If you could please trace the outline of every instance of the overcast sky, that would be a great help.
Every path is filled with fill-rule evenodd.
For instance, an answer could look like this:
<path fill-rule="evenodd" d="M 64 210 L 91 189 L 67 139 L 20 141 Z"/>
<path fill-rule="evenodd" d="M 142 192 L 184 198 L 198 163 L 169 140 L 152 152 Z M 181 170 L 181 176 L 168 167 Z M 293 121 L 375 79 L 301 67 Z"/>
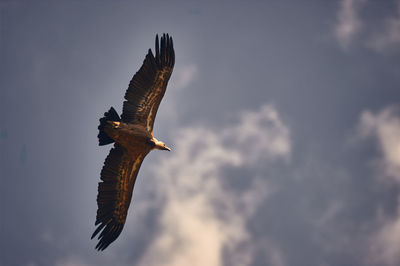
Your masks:
<path fill-rule="evenodd" d="M 36 1 L 0 0 L 0 265 L 55 266 L 123 265 L 164 266 L 240 266 L 355 266 L 398 266 L 400 261 L 400 1 L 345 0 L 331 1 L 310 0 L 304 1 L 122 1 Z M 132 76 L 140 68 L 148 48 L 154 49 L 154 35 L 166 32 L 173 37 L 176 56 L 175 68 L 155 122 L 155 136 L 172 148 L 172 152 L 155 151 L 147 156 L 140 170 L 126 224 L 120 237 L 102 253 L 95 250 L 96 241 L 89 239 L 95 227 L 97 185 L 103 163 L 111 146 L 97 146 L 98 119 L 112 106 L 121 113 L 124 93 Z"/>

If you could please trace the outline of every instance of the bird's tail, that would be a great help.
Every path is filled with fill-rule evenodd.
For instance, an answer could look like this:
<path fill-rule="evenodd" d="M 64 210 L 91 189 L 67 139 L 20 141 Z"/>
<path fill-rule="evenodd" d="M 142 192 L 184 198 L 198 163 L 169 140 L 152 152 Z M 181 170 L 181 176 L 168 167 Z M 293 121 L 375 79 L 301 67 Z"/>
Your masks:
<path fill-rule="evenodd" d="M 121 120 L 118 114 L 112 106 L 109 111 L 104 113 L 104 117 L 100 118 L 100 124 L 98 127 L 99 131 L 98 138 L 99 142 L 99 146 L 106 145 L 114 142 L 114 140 L 108 136 L 104 130 L 104 128 L 107 124 L 107 121 L 121 121 Z"/>

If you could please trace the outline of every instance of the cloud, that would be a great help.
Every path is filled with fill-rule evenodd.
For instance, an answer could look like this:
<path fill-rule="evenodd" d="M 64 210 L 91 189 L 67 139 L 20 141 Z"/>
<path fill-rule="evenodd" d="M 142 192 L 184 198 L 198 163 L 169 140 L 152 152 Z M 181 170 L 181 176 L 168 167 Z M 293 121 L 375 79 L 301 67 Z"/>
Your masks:
<path fill-rule="evenodd" d="M 400 264 L 400 205 L 399 205 L 396 217 L 392 218 L 381 218 L 382 222 L 382 226 L 380 228 L 371 238 L 371 246 L 372 256 L 371 260 L 375 263 L 383 265 L 392 266 L 396 266 Z"/>
<path fill-rule="evenodd" d="M 340 8 L 337 15 L 338 23 L 335 28 L 335 35 L 338 41 L 342 48 L 347 49 L 357 34 L 362 28 L 363 24 L 359 16 L 359 12 L 361 8 L 366 2 L 366 0 L 342 0 L 340 4 Z"/>
<path fill-rule="evenodd" d="M 278 158 L 290 159 L 290 136 L 288 128 L 281 120 L 277 111 L 270 105 L 263 105 L 258 112 L 243 112 L 240 116 L 240 122 L 231 129 L 225 130 L 223 135 L 225 139 L 236 142 L 241 146 L 243 151 L 247 154 L 246 158 L 249 163 L 257 161 L 257 158 L 261 153 L 271 159 Z"/>
<path fill-rule="evenodd" d="M 183 67 L 179 68 L 174 71 L 175 74 L 173 76 L 171 80 L 172 87 L 173 89 L 180 90 L 186 88 L 189 84 L 193 82 L 197 76 L 198 72 L 198 68 L 195 64 L 191 63 L 191 64 L 184 65 Z"/>
<path fill-rule="evenodd" d="M 368 43 L 369 46 L 377 51 L 382 52 L 398 48 L 400 44 L 400 0 L 397 3 L 397 11 L 396 15 L 391 17 L 385 18 L 382 26 L 379 31 L 378 31 L 372 35 Z"/>
<path fill-rule="evenodd" d="M 361 116 L 360 128 L 360 134 L 365 137 L 371 136 L 375 137 L 379 148 L 381 152 L 382 158 L 378 160 L 377 166 L 382 173 L 382 176 L 390 178 L 400 183 L 400 123 L 399 106 L 390 106 L 375 114 L 369 111 L 364 111 Z"/>
<path fill-rule="evenodd" d="M 349 49 L 351 44 L 357 42 L 356 38 L 363 29 L 365 29 L 363 36 L 357 41 L 360 42 L 366 47 L 380 53 L 389 51 L 398 50 L 400 43 L 400 0 L 397 1 L 397 12 L 393 15 L 380 17 L 378 20 L 374 20 L 373 24 L 366 20 L 361 19 L 360 14 L 361 8 L 367 4 L 367 0 L 342 0 L 337 15 L 338 22 L 334 29 L 334 33 L 337 40 L 341 47 L 345 50 Z"/>
<path fill-rule="evenodd" d="M 55 264 L 57 266 L 90 266 L 86 262 L 77 256 L 71 255 L 66 257 L 65 257 L 58 260 Z"/>
<path fill-rule="evenodd" d="M 164 101 L 169 103 L 167 104 L 162 104 L 160 110 L 163 110 L 158 112 L 158 125 L 164 121 L 168 121 L 168 124 L 178 123 L 179 115 L 179 109 L 175 107 L 180 105 L 179 104 L 182 97 L 182 90 L 189 89 L 189 85 L 191 85 L 196 79 L 199 71 L 197 65 L 193 63 L 189 63 L 185 64 L 176 66 L 174 72 L 171 77 L 167 91 Z"/>
<path fill-rule="evenodd" d="M 276 187 L 258 173 L 254 166 L 250 176 L 240 176 L 247 181 L 248 186 L 239 191 L 228 188 L 224 182 L 232 177 L 224 176 L 225 168 L 237 169 L 250 168 L 256 164 L 272 163 L 276 160 L 289 160 L 291 150 L 289 129 L 281 120 L 277 111 L 270 105 L 265 105 L 255 112 L 243 112 L 237 122 L 217 130 L 198 126 L 181 129 L 175 141 L 177 145 L 169 157 L 160 162 L 155 174 L 157 178 L 157 193 L 163 200 L 165 204 L 160 219 L 160 231 L 150 244 L 140 261 L 139 265 L 143 266 L 160 265 L 206 265 L 211 266 L 223 265 L 224 261 L 229 260 L 229 265 L 250 265 L 255 247 L 252 244 L 249 233 L 246 228 L 246 222 L 254 215 L 261 203 L 273 193 Z M 269 243 L 266 251 L 273 256 L 271 260 L 275 261 L 279 265 L 284 265 L 284 258 L 278 248 Z"/>
<path fill-rule="evenodd" d="M 375 137 L 377 145 L 381 153 L 381 158 L 378 159 L 375 165 L 379 177 L 387 178 L 400 185 L 400 111 L 399 106 L 389 106 L 375 114 L 370 111 L 364 111 L 361 116 L 360 128 L 360 133 L 362 137 Z M 379 226 L 375 233 L 373 233 L 370 239 L 371 251 L 371 256 L 370 260 L 374 263 L 381 265 L 395 266 L 400 264 L 400 204 L 398 204 L 398 212 L 393 216 L 387 218 L 381 209 L 378 214 Z"/>

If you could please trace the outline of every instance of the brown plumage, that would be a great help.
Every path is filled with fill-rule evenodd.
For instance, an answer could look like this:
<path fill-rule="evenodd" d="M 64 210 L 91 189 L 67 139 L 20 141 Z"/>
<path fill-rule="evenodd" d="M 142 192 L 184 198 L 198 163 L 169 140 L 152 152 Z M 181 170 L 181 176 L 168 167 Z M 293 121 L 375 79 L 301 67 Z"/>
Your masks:
<path fill-rule="evenodd" d="M 96 249 L 103 250 L 119 236 L 124 226 L 136 178 L 143 159 L 152 149 L 171 150 L 162 142 L 153 137 L 153 125 L 158 108 L 166 89 L 168 81 L 172 73 L 175 59 L 172 38 L 168 35 L 163 34 L 159 43 L 157 34 L 156 39 L 155 57 L 150 48 L 141 67 L 132 79 L 126 92 L 121 119 L 113 107 L 100 119 L 99 132 L 99 145 L 104 145 L 116 142 L 107 157 L 101 172 L 101 183 L 99 181 L 97 201 L 98 207 L 96 220 L 95 224 L 97 227 L 93 234 L 92 238 L 99 234 Z"/>

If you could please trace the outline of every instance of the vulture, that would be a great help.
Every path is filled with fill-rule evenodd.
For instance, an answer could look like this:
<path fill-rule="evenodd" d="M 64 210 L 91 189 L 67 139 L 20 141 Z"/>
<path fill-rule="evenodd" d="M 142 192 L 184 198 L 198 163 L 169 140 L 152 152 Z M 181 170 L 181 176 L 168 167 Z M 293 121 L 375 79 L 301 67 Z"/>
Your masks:
<path fill-rule="evenodd" d="M 149 50 L 141 67 L 131 80 L 125 94 L 121 118 L 112 106 L 100 120 L 98 138 L 100 146 L 115 143 L 106 158 L 100 176 L 101 180 L 98 185 L 97 203 L 98 207 L 95 224 L 96 228 L 91 238 L 98 236 L 98 242 L 95 249 L 101 251 L 108 247 L 120 234 L 124 226 L 132 196 L 135 181 L 144 158 L 153 149 L 171 151 L 163 142 L 156 139 L 153 135 L 153 126 L 157 111 L 166 89 L 168 82 L 173 70 L 175 59 L 172 37 L 167 34 L 163 34 L 159 41 L 158 34 L 155 40 L 155 55 Z"/>

